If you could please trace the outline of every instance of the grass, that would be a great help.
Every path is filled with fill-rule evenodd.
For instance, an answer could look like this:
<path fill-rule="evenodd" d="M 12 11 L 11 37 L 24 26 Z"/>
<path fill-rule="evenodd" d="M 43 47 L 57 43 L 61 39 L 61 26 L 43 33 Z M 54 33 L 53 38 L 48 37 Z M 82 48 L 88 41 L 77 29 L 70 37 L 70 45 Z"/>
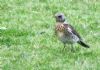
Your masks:
<path fill-rule="evenodd" d="M 100 23 L 100 1 L 98 0 L 0 0 L 0 28 L 5 27 L 8 29 L 0 29 L 0 70 L 100 70 Z M 70 52 L 70 48 L 69 46 L 63 51 L 62 52 L 63 46 L 63 44 L 57 40 L 57 39 L 54 35 L 54 31 L 53 31 L 55 23 L 55 18 L 54 20 L 53 15 L 57 12 L 61 12 L 65 13 L 67 19 L 70 23 L 70 24 L 74 26 L 77 31 L 78 29 L 78 31 L 86 43 L 87 43 L 92 47 L 88 49 L 86 49 L 78 45 L 76 43 L 75 48 L 76 49 L 75 53 Z M 44 33 L 40 34 L 42 33 L 40 32 L 46 32 Z"/>

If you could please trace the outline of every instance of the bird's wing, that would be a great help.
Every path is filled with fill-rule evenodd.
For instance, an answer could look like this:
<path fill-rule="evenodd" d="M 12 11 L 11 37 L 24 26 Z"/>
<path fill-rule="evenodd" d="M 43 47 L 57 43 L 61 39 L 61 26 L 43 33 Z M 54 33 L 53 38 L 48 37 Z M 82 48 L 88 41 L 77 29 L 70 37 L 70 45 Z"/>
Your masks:
<path fill-rule="evenodd" d="M 78 37 L 80 40 L 81 38 L 81 37 L 77 31 L 70 25 L 68 24 L 64 24 L 65 30 L 66 32 L 66 30 L 72 33 Z"/>

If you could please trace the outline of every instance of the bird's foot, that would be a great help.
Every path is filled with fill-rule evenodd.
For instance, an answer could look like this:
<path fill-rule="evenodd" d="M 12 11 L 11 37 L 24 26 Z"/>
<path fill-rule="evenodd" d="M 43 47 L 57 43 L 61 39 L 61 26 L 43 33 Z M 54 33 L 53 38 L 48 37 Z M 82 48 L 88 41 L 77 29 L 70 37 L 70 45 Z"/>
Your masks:
<path fill-rule="evenodd" d="M 75 50 L 72 44 L 71 46 L 71 52 L 75 52 Z"/>
<path fill-rule="evenodd" d="M 75 50 L 76 49 L 71 49 L 71 53 L 72 51 L 74 54 Z"/>

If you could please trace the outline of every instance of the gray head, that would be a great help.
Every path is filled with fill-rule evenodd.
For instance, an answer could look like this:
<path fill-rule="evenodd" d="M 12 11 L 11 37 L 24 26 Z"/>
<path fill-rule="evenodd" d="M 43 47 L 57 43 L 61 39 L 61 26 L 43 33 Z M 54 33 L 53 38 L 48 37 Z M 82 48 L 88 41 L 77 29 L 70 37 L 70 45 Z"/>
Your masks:
<path fill-rule="evenodd" d="M 65 21 L 65 17 L 63 13 L 57 13 L 55 14 L 56 22 L 64 22 Z"/>

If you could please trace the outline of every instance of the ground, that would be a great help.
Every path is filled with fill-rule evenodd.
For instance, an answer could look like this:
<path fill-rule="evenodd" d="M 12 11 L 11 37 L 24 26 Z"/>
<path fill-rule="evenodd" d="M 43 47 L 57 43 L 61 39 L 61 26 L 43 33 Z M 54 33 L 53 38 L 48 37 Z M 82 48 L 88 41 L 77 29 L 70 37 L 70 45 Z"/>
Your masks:
<path fill-rule="evenodd" d="M 100 0 L 0 0 L 0 70 L 100 70 Z M 58 40 L 54 34 L 54 27 L 55 23 L 54 14 L 57 12 L 63 12 L 66 16 L 67 21 L 78 31 L 85 42 L 90 45 L 90 48 L 87 49 L 77 44 L 74 45 L 75 50 L 76 50 L 74 53 L 70 51 L 70 45 L 67 45 L 63 52 L 62 50 L 63 48 L 63 44 L 59 41 Z"/>

